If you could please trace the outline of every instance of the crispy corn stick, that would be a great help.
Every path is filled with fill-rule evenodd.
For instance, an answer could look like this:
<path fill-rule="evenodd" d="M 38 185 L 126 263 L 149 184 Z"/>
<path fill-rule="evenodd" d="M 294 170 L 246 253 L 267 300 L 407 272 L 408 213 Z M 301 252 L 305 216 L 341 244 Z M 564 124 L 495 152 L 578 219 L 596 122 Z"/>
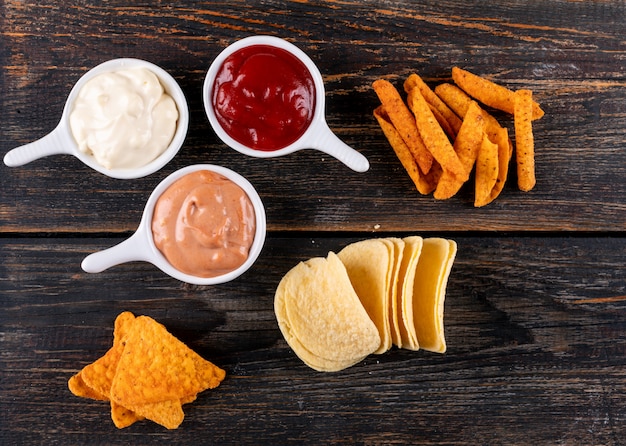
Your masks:
<path fill-rule="evenodd" d="M 453 129 L 451 125 L 446 119 L 440 112 L 439 110 L 430 103 L 428 103 L 430 109 L 435 117 L 435 118 L 452 142 L 456 137 L 457 132 Z"/>
<path fill-rule="evenodd" d="M 408 100 L 416 121 L 419 133 L 425 145 L 438 163 L 440 164 L 444 171 L 448 170 L 462 181 L 467 181 L 468 176 L 452 145 L 434 116 L 428 104 L 419 90 L 420 89 L 412 89 Z"/>
<path fill-rule="evenodd" d="M 536 184 L 535 172 L 534 145 L 534 139 L 532 131 L 532 92 L 529 90 L 517 90 L 514 95 L 515 103 L 514 123 L 515 131 L 518 186 L 521 191 L 530 191 Z"/>
<path fill-rule="evenodd" d="M 391 122 L 387 113 L 382 105 L 374 110 L 374 115 L 398 158 L 419 192 L 424 195 L 431 193 L 435 189 L 438 178 L 433 176 L 438 169 L 432 168 L 428 175 L 422 174 L 416 161 L 412 155 L 410 150 L 400 135 Z"/>
<path fill-rule="evenodd" d="M 503 86 L 476 75 L 457 67 L 453 67 L 452 72 L 452 78 L 457 85 L 472 97 L 488 106 L 514 115 L 514 92 Z M 532 119 L 539 119 L 545 114 L 537 103 L 533 101 L 532 106 Z"/>
<path fill-rule="evenodd" d="M 498 176 L 495 184 L 490 194 L 489 201 L 490 202 L 497 198 L 503 189 L 504 186 L 507 179 L 510 160 L 512 155 L 512 146 L 508 134 L 508 130 L 504 128 L 501 128 L 496 143 L 498 146 Z"/>
<path fill-rule="evenodd" d="M 485 124 L 482 111 L 476 102 L 473 100 L 468 109 L 454 144 L 454 149 L 458 155 L 466 171 L 468 176 L 474 165 L 483 140 L 484 130 Z M 448 172 L 444 171 L 435 191 L 433 196 L 437 199 L 446 199 L 455 195 L 464 183 Z"/>
<path fill-rule="evenodd" d="M 407 95 L 412 88 L 418 88 L 428 103 L 439 112 L 441 116 L 445 119 L 453 130 L 455 136 L 458 132 L 462 123 L 462 119 L 449 108 L 439 97 L 423 80 L 419 75 L 412 73 L 407 79 L 404 84 L 405 93 L 406 91 Z"/>
<path fill-rule="evenodd" d="M 433 162 L 433 156 L 426 148 L 419 133 L 413 116 L 411 112 L 407 107 L 394 86 L 389 82 L 382 79 L 378 79 L 373 83 L 373 87 L 395 128 L 408 147 L 424 175 L 429 172 Z"/>
<path fill-rule="evenodd" d="M 458 87 L 449 83 L 445 83 L 437 86 L 435 89 L 436 94 L 457 114 L 463 119 L 469 106 L 473 100 L 470 96 Z M 485 122 L 485 131 L 492 142 L 497 143 L 502 127 L 498 122 L 493 115 L 481 108 Z"/>
<path fill-rule="evenodd" d="M 490 203 L 490 195 L 496 183 L 498 176 L 498 145 L 491 142 L 485 133 L 483 138 L 476 162 L 475 199 L 474 207 L 480 207 Z"/>

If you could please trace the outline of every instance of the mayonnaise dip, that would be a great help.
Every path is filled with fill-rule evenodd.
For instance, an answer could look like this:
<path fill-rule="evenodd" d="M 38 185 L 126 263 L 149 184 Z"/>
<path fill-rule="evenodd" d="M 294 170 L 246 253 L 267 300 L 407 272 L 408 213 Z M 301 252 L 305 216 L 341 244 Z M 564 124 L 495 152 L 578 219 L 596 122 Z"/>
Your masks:
<path fill-rule="evenodd" d="M 82 152 L 93 155 L 97 162 L 108 169 L 131 169 L 141 167 L 152 161 L 167 149 L 175 133 L 179 114 L 174 100 L 164 90 L 157 76 L 150 70 L 143 68 L 132 68 L 99 74 L 88 81 L 79 92 L 70 115 L 70 125 L 73 136 Z"/>

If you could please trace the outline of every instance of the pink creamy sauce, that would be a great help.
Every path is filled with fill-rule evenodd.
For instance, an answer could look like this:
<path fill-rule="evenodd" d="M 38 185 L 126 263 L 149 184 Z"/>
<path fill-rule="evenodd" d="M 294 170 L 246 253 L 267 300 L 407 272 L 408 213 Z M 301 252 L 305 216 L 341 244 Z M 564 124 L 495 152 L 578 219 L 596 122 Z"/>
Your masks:
<path fill-rule="evenodd" d="M 216 277 L 237 269 L 245 262 L 254 239 L 256 224 L 254 207 L 245 191 L 226 177 L 208 170 L 201 170 L 184 176 L 175 182 L 161 195 L 155 206 L 152 222 L 152 231 L 155 244 L 171 265 L 180 271 L 198 277 Z"/>

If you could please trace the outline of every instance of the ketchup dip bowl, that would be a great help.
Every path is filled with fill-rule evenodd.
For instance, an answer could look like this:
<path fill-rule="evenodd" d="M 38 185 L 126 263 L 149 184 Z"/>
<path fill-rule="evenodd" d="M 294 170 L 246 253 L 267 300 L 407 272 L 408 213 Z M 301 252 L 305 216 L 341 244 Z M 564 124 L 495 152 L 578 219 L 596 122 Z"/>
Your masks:
<path fill-rule="evenodd" d="M 241 153 L 254 157 L 268 158 L 281 156 L 305 149 L 315 149 L 331 155 L 355 171 L 364 172 L 369 169 L 369 162 L 364 156 L 338 138 L 329 127 L 325 118 L 325 90 L 321 73 L 314 63 L 304 52 L 294 45 L 278 37 L 260 35 L 248 37 L 233 43 L 222 51 L 212 63 L 206 75 L 203 87 L 203 102 L 208 119 L 218 137 L 227 145 Z M 255 97 L 259 99 L 263 86 L 263 76 L 253 76 L 254 70 L 260 69 L 270 83 L 282 78 L 292 68 L 304 67 L 300 72 L 306 80 L 311 80 L 314 91 L 313 104 L 310 110 L 311 114 L 297 139 L 284 145 L 270 148 L 255 148 L 248 144 L 237 134 L 250 130 L 256 135 L 255 129 L 249 129 L 249 124 L 260 116 L 284 112 L 284 107 L 276 106 L 272 101 L 257 100 L 255 104 L 241 105 L 240 97 L 230 101 L 220 89 L 224 78 L 229 77 L 231 81 L 237 77 L 237 73 L 230 75 L 231 68 L 235 65 L 242 54 L 250 55 L 242 71 L 249 70 L 251 81 L 259 92 Z M 244 108 L 241 122 L 234 118 L 230 129 L 225 128 L 224 114 L 217 109 L 226 103 L 232 103 L 234 107 Z M 272 53 L 292 55 L 273 65 L 267 60 L 260 63 L 259 58 L 252 64 L 252 56 Z M 302 97 L 296 94 L 302 103 Z M 277 66 L 283 62 L 285 66 Z M 258 49 L 258 54 L 253 54 Z"/>
<path fill-rule="evenodd" d="M 55 129 L 45 136 L 38 140 L 10 150 L 4 157 L 4 163 L 10 167 L 21 166 L 37 159 L 51 155 L 65 154 L 74 156 L 93 169 L 107 176 L 118 179 L 131 179 L 144 177 L 157 171 L 167 164 L 178 152 L 184 141 L 187 133 L 189 121 L 189 112 L 187 102 L 182 90 L 174 78 L 163 69 L 147 61 L 129 58 L 121 58 L 107 61 L 91 69 L 81 77 L 71 90 L 64 107 L 60 121 Z M 81 90 L 88 81 L 101 74 L 133 68 L 143 68 L 156 75 L 164 90 L 175 102 L 178 113 L 178 118 L 174 134 L 168 147 L 153 160 L 138 168 L 118 168 L 108 169 L 96 161 L 94 156 L 80 150 L 71 130 L 70 123 L 70 115 Z"/>
<path fill-rule="evenodd" d="M 207 164 L 199 164 L 185 167 L 173 173 L 167 177 L 154 189 L 147 202 L 138 228 L 134 234 L 122 242 L 105 250 L 90 254 L 82 261 L 81 266 L 84 271 L 90 273 L 98 273 L 117 265 L 129 262 L 142 261 L 151 263 L 168 275 L 183 282 L 198 285 L 213 285 L 231 281 L 243 274 L 254 264 L 260 254 L 266 238 L 266 216 L 264 206 L 258 194 L 254 188 L 244 177 L 233 171 L 224 167 Z M 156 205 L 159 199 L 168 189 L 171 185 L 190 174 L 205 170 L 220 175 L 233 182 L 243 190 L 249 199 L 254 210 L 255 220 L 254 237 L 246 259 L 238 268 L 220 275 L 209 277 L 199 277 L 180 271 L 171 264 L 157 247 L 153 235 L 152 224 Z"/>

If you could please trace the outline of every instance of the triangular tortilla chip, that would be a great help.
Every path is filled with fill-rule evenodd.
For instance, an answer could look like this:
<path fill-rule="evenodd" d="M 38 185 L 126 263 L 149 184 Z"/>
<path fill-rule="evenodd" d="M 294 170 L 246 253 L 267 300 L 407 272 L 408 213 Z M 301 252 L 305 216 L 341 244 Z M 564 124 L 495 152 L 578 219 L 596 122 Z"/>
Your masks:
<path fill-rule="evenodd" d="M 125 407 L 132 409 L 139 405 L 169 401 L 180 404 L 180 399 L 218 386 L 225 375 L 224 371 L 210 362 L 204 359 L 168 332 L 164 326 L 147 316 L 137 317 L 125 339 L 126 343 L 111 388 L 111 399 Z"/>

